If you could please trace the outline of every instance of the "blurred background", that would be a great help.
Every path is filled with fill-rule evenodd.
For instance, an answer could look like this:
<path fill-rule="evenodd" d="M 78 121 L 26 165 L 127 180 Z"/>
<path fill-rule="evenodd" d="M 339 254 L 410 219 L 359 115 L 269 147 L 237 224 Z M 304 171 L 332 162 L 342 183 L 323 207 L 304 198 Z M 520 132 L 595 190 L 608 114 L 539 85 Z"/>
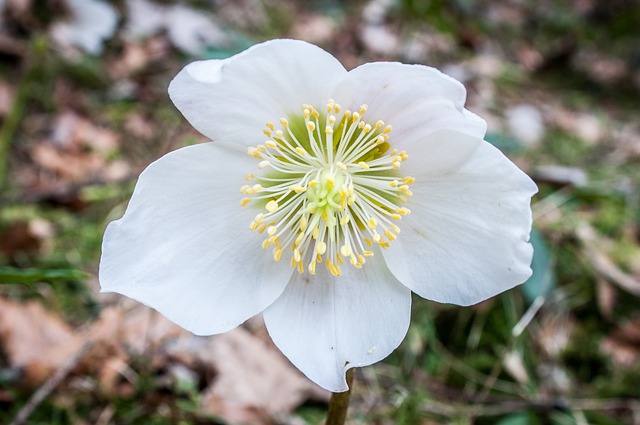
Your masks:
<path fill-rule="evenodd" d="M 165 0 L 0 0 L 0 424 L 317 424 L 323 421 L 329 395 L 308 381 L 272 346 L 259 317 L 226 334 L 209 338 L 194 337 L 147 308 L 113 295 L 99 295 L 96 274 L 105 224 L 122 215 L 140 171 L 153 160 L 178 147 L 203 141 L 172 105 L 165 91 L 171 78 L 189 61 L 204 58 L 225 58 L 265 39 L 288 37 L 309 40 L 334 54 L 349 69 L 368 61 L 385 60 L 434 65 L 466 84 L 469 109 L 489 121 L 488 139 L 535 179 L 541 191 L 534 199 L 534 275 L 525 285 L 473 307 L 459 309 L 415 298 L 412 324 L 405 342 L 385 361 L 356 372 L 349 424 L 497 424 L 501 425 L 640 424 L 640 2 L 632 0 L 372 0 L 368 1 L 224 0 L 177 1 Z"/>

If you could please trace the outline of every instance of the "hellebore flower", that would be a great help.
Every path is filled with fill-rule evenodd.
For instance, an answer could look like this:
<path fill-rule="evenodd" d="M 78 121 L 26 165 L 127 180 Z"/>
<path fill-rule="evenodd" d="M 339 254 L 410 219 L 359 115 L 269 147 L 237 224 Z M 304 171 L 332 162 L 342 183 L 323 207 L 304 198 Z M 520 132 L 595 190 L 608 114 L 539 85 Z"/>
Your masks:
<path fill-rule="evenodd" d="M 193 62 L 184 68 L 169 85 L 170 98 L 191 124 L 214 142 L 185 147 L 160 158 L 142 173 L 124 216 L 106 228 L 99 276 L 103 291 L 124 294 L 156 309 L 171 320 L 198 335 L 216 334 L 232 329 L 261 311 L 271 338 L 292 363 L 316 383 L 333 392 L 346 391 L 345 370 L 382 360 L 401 343 L 409 327 L 411 291 L 433 301 L 463 305 L 474 304 L 525 281 L 531 273 L 532 246 L 528 243 L 531 225 L 530 197 L 538 190 L 532 180 L 483 138 L 487 124 L 464 108 L 465 90 L 461 83 L 430 67 L 395 63 L 368 63 L 347 72 L 335 58 L 316 46 L 293 40 L 276 40 L 259 44 L 229 59 Z"/>

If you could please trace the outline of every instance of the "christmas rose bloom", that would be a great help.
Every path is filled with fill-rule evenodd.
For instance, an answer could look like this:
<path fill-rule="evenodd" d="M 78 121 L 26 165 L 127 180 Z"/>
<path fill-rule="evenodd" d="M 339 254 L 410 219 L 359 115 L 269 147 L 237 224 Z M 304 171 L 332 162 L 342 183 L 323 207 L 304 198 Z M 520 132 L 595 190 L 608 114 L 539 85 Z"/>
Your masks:
<path fill-rule="evenodd" d="M 411 291 L 433 301 L 463 305 L 474 304 L 525 281 L 531 273 L 532 247 L 528 242 L 531 225 L 530 197 L 537 191 L 534 182 L 484 139 L 486 122 L 464 109 L 466 91 L 460 83 L 431 67 L 393 63 L 369 63 L 348 71 L 328 52 L 299 40 L 276 40 L 259 44 L 229 59 L 194 62 L 184 68 L 169 85 L 170 98 L 191 124 L 214 142 L 185 147 L 160 158 L 142 173 L 124 216 L 106 228 L 99 276 L 103 291 L 124 294 L 156 309 L 172 321 L 201 336 L 226 332 L 262 311 L 271 338 L 292 363 L 319 385 L 333 392 L 346 391 L 345 370 L 370 364 L 385 358 L 403 340 L 410 322 Z"/>

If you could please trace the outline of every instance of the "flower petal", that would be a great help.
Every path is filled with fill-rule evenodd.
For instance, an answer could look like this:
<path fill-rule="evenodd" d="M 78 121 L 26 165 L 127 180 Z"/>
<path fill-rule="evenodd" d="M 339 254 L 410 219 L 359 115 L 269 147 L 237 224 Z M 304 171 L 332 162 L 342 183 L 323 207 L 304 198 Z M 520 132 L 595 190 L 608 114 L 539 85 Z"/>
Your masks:
<path fill-rule="evenodd" d="M 412 187 L 413 194 L 407 205 L 413 212 L 398 224 L 402 232 L 383 254 L 388 266 L 396 278 L 422 297 L 440 302 L 467 305 L 473 304 L 495 295 L 525 281 L 531 274 L 530 264 L 534 250 L 528 242 L 532 223 L 529 198 L 538 190 L 532 180 L 489 143 L 471 136 L 451 131 L 440 131 L 413 145 L 407 161 L 403 165 L 402 170 L 417 180 Z"/>
<path fill-rule="evenodd" d="M 249 231 L 249 224 L 257 211 L 240 206 L 240 190 L 246 171 L 254 167 L 253 160 L 238 146 L 217 142 L 192 146 L 172 152 L 150 165 L 141 175 L 125 215 L 109 225 L 105 233 L 99 278 L 104 292 L 116 292 L 133 298 L 156 309 L 174 322 L 196 334 L 220 333 L 233 328 L 271 304 L 283 291 L 293 270 L 287 265 L 275 262 L 270 254 L 261 249 L 263 235 Z"/>
<path fill-rule="evenodd" d="M 305 42 L 293 40 L 273 40 L 252 47 L 244 52 L 225 60 L 213 60 L 194 62 L 185 67 L 170 84 L 169 93 L 175 105 L 195 128 L 209 138 L 238 143 L 247 146 L 263 143 L 265 137 L 262 132 L 267 122 L 274 122 L 293 113 L 301 113 L 303 104 L 324 105 L 332 95 L 337 84 L 347 76 L 346 70 L 333 56 L 321 49 Z"/>
<path fill-rule="evenodd" d="M 410 318 L 411 293 L 390 274 L 379 253 L 368 260 L 364 267 L 358 270 L 348 265 L 342 266 L 343 276 L 335 277 L 319 264 L 316 276 L 295 274 L 281 297 L 265 310 L 264 316 L 267 328 L 275 343 L 291 362 L 312 380 L 329 391 L 340 392 L 348 389 L 345 377 L 346 369 L 369 365 L 383 359 L 401 343 L 408 329 Z"/>
<path fill-rule="evenodd" d="M 380 120 L 392 125 L 391 142 L 395 147 L 401 149 L 420 138 L 442 129 L 455 130 L 483 138 L 486 131 L 486 122 L 474 114 L 464 108 L 466 90 L 461 83 L 436 69 L 421 65 L 411 65 L 396 63 L 377 62 L 364 64 L 350 71 L 349 76 L 353 83 L 354 90 L 351 108 L 358 108 L 362 104 L 368 104 L 367 121 L 372 122 Z"/>

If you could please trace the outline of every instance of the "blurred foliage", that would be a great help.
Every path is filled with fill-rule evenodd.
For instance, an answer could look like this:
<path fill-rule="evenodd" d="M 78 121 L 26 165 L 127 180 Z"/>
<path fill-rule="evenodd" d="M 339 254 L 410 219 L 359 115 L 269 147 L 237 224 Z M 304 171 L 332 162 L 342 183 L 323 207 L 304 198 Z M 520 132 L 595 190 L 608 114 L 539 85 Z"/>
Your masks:
<path fill-rule="evenodd" d="M 548 201 L 553 207 L 535 219 L 533 277 L 523 286 L 468 309 L 439 305 L 414 296 L 412 323 L 403 344 L 386 361 L 358 374 L 350 415 L 351 423 L 547 425 L 588 423 L 596 425 L 633 424 L 629 408 L 599 409 L 596 401 L 610 398 L 629 403 L 639 397 L 640 361 L 624 366 L 603 345 L 625 321 L 638 320 L 639 298 L 608 283 L 612 299 L 601 294 L 602 273 L 587 257 L 575 229 L 586 222 L 597 232 L 602 252 L 623 272 L 638 277 L 640 226 L 638 157 L 631 154 L 636 138 L 627 144 L 605 137 L 588 140 L 580 132 L 551 123 L 539 145 L 526 146 L 502 126 L 493 127 L 486 139 L 533 171 L 537 165 L 558 164 L 585 171 L 588 181 L 584 187 L 542 179 L 534 207 Z M 35 23 L 15 24 L 20 40 L 26 40 L 24 55 L 0 54 L 0 80 L 18 89 L 10 110 L 0 123 L 0 162 L 0 174 L 7 182 L 0 198 L 0 292 L 4 296 L 22 300 L 37 298 L 77 326 L 97 318 L 101 308 L 95 292 L 95 278 L 105 224 L 122 215 L 138 172 L 151 161 L 174 148 L 200 141 L 171 105 L 164 90 L 174 73 L 191 58 L 170 47 L 163 34 L 137 45 L 118 35 L 108 42 L 104 54 L 67 57 L 50 41 L 45 30 L 56 16 L 45 2 L 36 2 Z M 468 79 L 470 95 L 481 97 L 492 91 L 498 100 L 485 108 L 499 117 L 510 104 L 528 101 L 550 109 L 555 104 L 605 120 L 611 135 L 636 126 L 640 97 L 632 82 L 640 67 L 640 2 L 620 0 L 496 2 L 485 0 L 398 0 L 390 4 L 384 23 L 397 31 L 403 48 L 415 31 L 455 40 L 453 51 L 425 53 L 430 64 L 447 65 L 495 51 L 504 67 L 487 82 L 476 75 Z M 216 424 L 224 421 L 199 413 L 200 383 L 160 379 L 167 372 L 155 367 L 152 359 L 141 357 L 128 366 L 137 378 L 133 395 L 107 395 L 96 389 L 95 377 L 85 377 L 39 405 L 28 424 L 94 423 L 110 408 L 114 424 Z M 352 65 L 381 57 L 369 49 L 358 32 L 364 25 L 362 13 L 373 1 L 261 1 L 233 2 L 196 0 L 184 3 L 212 11 L 223 21 L 228 44 L 208 47 L 201 58 L 226 58 L 265 38 L 295 36 L 300 17 L 319 16 L 331 18 L 337 29 L 319 43 Z M 101 157 L 107 163 L 124 159 L 132 171 L 118 180 L 92 176 L 80 181 L 55 180 L 60 188 L 44 184 L 58 175 L 39 169 L 41 187 L 24 186 L 21 169 L 38 167 L 30 149 L 53 132 L 52 116 L 69 110 L 121 135 L 121 144 Z M 8 423 L 31 396 L 8 366 L 5 353 L 0 349 L 0 423 Z M 626 75 L 610 83 L 598 79 L 575 64 L 585 50 L 623 61 Z M 321 424 L 327 407 L 321 402 L 308 402 L 293 413 L 298 423 Z M 540 294 L 546 299 L 522 334 L 513 332 Z M 243 27 L 227 12 L 236 6 L 241 14 L 263 10 L 260 20 Z M 522 48 L 531 48 L 539 59 L 529 67 L 518 63 Z M 128 51 L 133 60 L 145 55 L 146 65 L 120 71 Z M 51 228 L 44 236 L 31 230 L 44 222 Z M 573 407 L 565 402 L 584 399 L 596 402 Z M 93 148 L 82 145 L 74 154 L 83 155 Z M 404 60 L 401 52 L 382 59 Z M 512 411 L 494 409 L 514 404 Z M 123 12 L 124 2 L 115 2 Z"/>

